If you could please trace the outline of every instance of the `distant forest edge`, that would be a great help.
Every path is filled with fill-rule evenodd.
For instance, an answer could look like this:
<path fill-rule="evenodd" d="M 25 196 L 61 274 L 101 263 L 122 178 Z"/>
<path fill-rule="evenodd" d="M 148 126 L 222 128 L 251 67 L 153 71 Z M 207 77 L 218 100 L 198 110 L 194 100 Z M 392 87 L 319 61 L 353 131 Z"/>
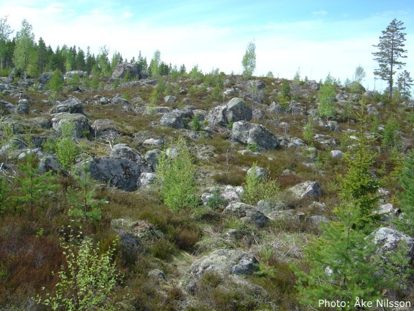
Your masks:
<path fill-rule="evenodd" d="M 55 51 L 40 37 L 36 43 L 32 25 L 26 20 L 22 21 L 21 28 L 13 38 L 11 34 L 15 32 L 8 23 L 8 16 L 0 18 L 0 76 L 16 76 L 23 75 L 24 78 L 37 77 L 43 73 L 58 70 L 62 73 L 73 71 L 82 71 L 93 77 L 110 77 L 118 64 L 126 63 L 136 64 L 140 74 L 136 78 L 167 76 L 177 76 L 189 74 L 193 78 L 203 74 L 196 64 L 189 72 L 184 64 L 176 65 L 168 64 L 161 60 L 161 53 L 156 49 L 153 56 L 149 63 L 139 50 L 137 58 L 133 57 L 129 61 L 119 52 L 114 52 L 110 60 L 110 48 L 103 45 L 96 56 L 90 52 L 90 47 L 87 47 L 86 53 L 82 48 L 74 46 L 69 48 L 66 44 L 57 47 Z M 409 72 L 401 69 L 406 65 L 402 60 L 407 57 L 404 48 L 406 40 L 402 21 L 393 19 L 379 38 L 379 43 L 372 46 L 378 50 L 372 53 L 379 67 L 374 70 L 374 78 L 386 81 L 387 87 L 384 91 L 388 96 L 388 102 L 395 96 L 402 100 L 411 97 L 411 86 L 413 82 Z M 250 41 L 242 60 L 243 75 L 252 76 L 256 67 L 256 45 Z M 361 83 L 366 76 L 363 66 L 358 66 L 352 79 L 346 79 L 342 84 L 346 86 L 355 81 Z M 336 85 L 342 85 L 340 79 L 334 79 Z M 212 69 L 212 74 L 218 74 L 220 69 Z M 273 79 L 273 74 L 270 70 L 266 76 Z M 300 76 L 300 67 L 294 77 Z M 128 76 L 123 78 L 127 80 L 133 78 Z M 12 72 L 12 68 L 18 68 L 18 70 Z M 329 73 L 328 78 L 333 78 Z"/>

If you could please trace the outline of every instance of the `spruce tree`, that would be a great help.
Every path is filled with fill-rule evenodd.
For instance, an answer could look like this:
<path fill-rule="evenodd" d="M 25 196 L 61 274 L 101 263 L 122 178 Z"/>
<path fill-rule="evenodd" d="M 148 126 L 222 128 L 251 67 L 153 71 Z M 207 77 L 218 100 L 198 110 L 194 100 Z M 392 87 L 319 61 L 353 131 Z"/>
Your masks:
<path fill-rule="evenodd" d="M 10 189 L 9 182 L 6 178 L 5 176 L 1 175 L 1 172 L 0 175 L 0 215 L 4 214 L 8 209 L 8 202 L 9 198 L 8 193 Z"/>
<path fill-rule="evenodd" d="M 169 157 L 164 151 L 158 159 L 157 172 L 157 180 L 161 187 L 161 198 L 167 206 L 174 210 L 191 207 L 196 207 L 198 203 L 198 200 L 196 196 L 196 181 L 195 176 L 197 168 L 192 159 L 192 156 L 186 145 L 184 140 L 180 139 L 176 144 L 177 154 L 174 158 Z"/>
<path fill-rule="evenodd" d="M 367 233 L 370 229 L 370 226 L 373 222 L 375 217 L 373 213 L 379 200 L 378 190 L 381 183 L 372 175 L 372 168 L 375 162 L 376 154 L 372 152 L 371 147 L 372 139 L 368 139 L 365 135 L 364 126 L 367 120 L 361 115 L 359 122 L 360 123 L 357 143 L 345 154 L 344 158 L 347 164 L 347 171 L 343 176 L 338 176 L 339 188 L 339 194 L 342 200 L 347 201 L 351 201 L 358 205 L 361 211 L 359 222 L 355 225 L 360 229 L 364 229 Z"/>
<path fill-rule="evenodd" d="M 400 179 L 400 184 L 403 190 L 403 191 L 399 193 L 399 200 L 402 212 L 402 215 L 398 219 L 394 220 L 394 225 L 395 223 L 397 229 L 411 236 L 414 236 L 414 150 L 404 159 L 404 165 Z"/>
<path fill-rule="evenodd" d="M 381 297 L 381 290 L 388 287 L 390 280 L 379 273 L 381 268 L 375 255 L 375 246 L 370 240 L 365 239 L 366 235 L 359 230 L 355 229 L 360 224 L 362 215 L 359 205 L 354 202 L 348 202 L 333 210 L 337 220 L 322 224 L 322 236 L 309 244 L 305 250 L 306 259 L 309 265 L 309 271 L 302 271 L 293 265 L 293 269 L 298 278 L 296 285 L 299 301 L 304 304 L 320 309 L 325 305 L 320 305 L 320 301 L 335 301 L 348 302 L 337 310 L 355 310 L 355 304 L 357 300 L 373 301 Z"/>

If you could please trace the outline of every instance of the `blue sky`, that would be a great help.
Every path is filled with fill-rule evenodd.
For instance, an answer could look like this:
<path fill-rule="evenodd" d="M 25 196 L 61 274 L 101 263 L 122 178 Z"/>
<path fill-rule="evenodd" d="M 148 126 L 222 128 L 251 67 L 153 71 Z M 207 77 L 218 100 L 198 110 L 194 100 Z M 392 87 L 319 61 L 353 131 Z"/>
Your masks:
<path fill-rule="evenodd" d="M 140 52 L 150 60 L 156 48 L 161 51 L 161 58 L 164 62 L 180 65 L 184 63 L 188 69 L 197 64 L 205 73 L 217 68 L 228 73 L 242 73 L 241 60 L 249 42 L 253 41 L 256 45 L 257 63 L 255 75 L 264 75 L 269 71 L 282 78 L 292 78 L 300 67 L 301 76 L 317 80 L 324 79 L 328 73 L 343 81 L 347 78 L 351 78 L 357 66 L 362 65 L 367 74 L 364 84 L 370 89 L 382 89 L 386 83 L 374 81 L 372 72 L 376 66 L 371 53 L 377 50 L 371 45 L 378 44 L 381 33 L 394 18 L 403 21 L 406 28 L 407 69 L 414 77 L 414 1 L 409 0 L 321 1 L 290 0 L 278 1 L 241 1 L 229 0 L 191 1 L 187 0 L 165 1 L 159 0 L 147 1 L 101 1 L 73 0 L 69 1 L 29 0 L 0 0 L 0 17 L 7 15 L 13 29 L 18 30 L 24 17 L 32 24 L 37 41 L 41 37 L 55 49 L 57 45 L 76 45 L 86 51 L 88 45 L 94 53 L 99 53 L 99 48 L 105 45 L 110 48 L 110 53 L 119 52 L 129 60 Z"/>

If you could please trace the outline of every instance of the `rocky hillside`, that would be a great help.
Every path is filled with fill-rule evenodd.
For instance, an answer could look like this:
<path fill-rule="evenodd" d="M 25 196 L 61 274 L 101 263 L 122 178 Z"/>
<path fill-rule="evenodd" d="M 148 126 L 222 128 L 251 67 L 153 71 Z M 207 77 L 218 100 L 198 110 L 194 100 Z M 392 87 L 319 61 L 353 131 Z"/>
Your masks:
<path fill-rule="evenodd" d="M 403 156 L 412 149 L 414 113 L 412 102 L 406 101 L 390 104 L 377 92 L 367 91 L 358 82 L 344 87 L 334 83 L 333 114 L 321 115 L 321 82 L 264 78 L 247 78 L 219 73 L 153 78 L 137 75 L 133 66 L 120 65 L 112 77 L 100 78 L 94 86 L 85 72 L 69 72 L 64 75 L 63 89 L 56 92 L 51 84 L 52 72 L 35 79 L 0 78 L 0 171 L 1 175 L 0 208 L 0 304 L 8 310 L 45 310 L 36 298 L 54 292 L 59 281 L 58 271 L 67 263 L 61 245 L 90 237 L 99 246 L 98 255 L 109 251 L 121 276 L 110 294 L 113 308 L 120 310 L 308 310 L 307 306 L 300 303 L 291 264 L 309 272 L 304 250 L 308 243 L 321 235 L 320 224 L 337 220 L 333 210 L 341 204 L 338 176 L 344 176 L 349 168 L 348 158 L 360 140 L 361 128 L 376 159 L 369 172 L 380 185 L 376 213 L 380 215 L 377 243 L 395 252 L 400 241 L 405 240 L 404 248 L 412 249 L 414 239 L 395 229 L 390 221 L 402 213 L 397 196 Z M 171 207 L 163 190 L 163 180 L 157 173 L 161 160 L 179 158 L 184 149 L 189 152 L 195 172 L 195 200 L 190 204 Z M 395 300 L 412 298 L 412 288 L 401 292 L 384 291 L 384 295 Z M 259 183 L 248 183 L 251 175 Z M 124 79 L 126 72 L 135 80 Z"/>

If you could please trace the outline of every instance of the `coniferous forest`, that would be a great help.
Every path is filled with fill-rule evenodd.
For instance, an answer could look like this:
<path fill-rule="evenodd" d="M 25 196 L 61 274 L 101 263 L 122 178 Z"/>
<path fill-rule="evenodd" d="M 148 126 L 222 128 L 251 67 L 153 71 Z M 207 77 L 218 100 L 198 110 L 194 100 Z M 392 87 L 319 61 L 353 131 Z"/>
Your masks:
<path fill-rule="evenodd" d="M 62 45 L 53 49 L 40 36 L 37 41 L 30 23 L 24 19 L 19 30 L 11 29 L 6 16 L 0 23 L 0 310 L 412 310 L 414 306 L 413 260 L 414 256 L 414 103 L 411 91 L 413 81 L 405 67 L 407 55 L 404 22 L 393 19 L 386 29 L 378 29 L 379 40 L 372 43 L 372 56 L 377 65 L 373 75 L 386 83 L 386 90 L 368 90 L 363 85 L 366 74 L 363 64 L 356 67 L 353 77 L 342 82 L 329 73 L 323 81 L 312 80 L 297 71 L 294 77 L 275 78 L 271 71 L 265 76 L 256 76 L 256 44 L 250 41 L 240 62 L 243 74 L 226 73 L 216 69 L 206 72 L 180 64 L 165 64 L 158 49 L 149 60 L 137 50 L 137 58 L 125 59 L 119 51 L 110 55 L 110 47 L 103 46 L 96 56 L 88 48 Z"/>

